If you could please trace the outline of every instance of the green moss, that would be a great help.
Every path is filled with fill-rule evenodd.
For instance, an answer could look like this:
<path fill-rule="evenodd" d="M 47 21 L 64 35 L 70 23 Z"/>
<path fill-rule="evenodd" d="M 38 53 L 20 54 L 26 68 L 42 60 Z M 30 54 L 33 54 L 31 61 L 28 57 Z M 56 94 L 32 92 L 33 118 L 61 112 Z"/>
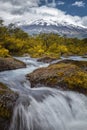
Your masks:
<path fill-rule="evenodd" d="M 50 77 L 46 79 L 45 79 L 44 83 L 45 81 L 46 85 L 48 84 L 52 86 L 55 84 L 56 86 L 57 84 L 57 80 L 58 82 L 57 77 Z"/>
<path fill-rule="evenodd" d="M 0 89 L 8 89 L 6 85 L 0 82 Z"/>
<path fill-rule="evenodd" d="M 68 86 L 68 87 L 72 89 L 76 88 L 80 88 L 87 89 L 87 73 L 82 71 L 80 71 L 76 72 L 75 74 L 73 74 L 69 77 L 65 77 L 64 81 Z"/>
<path fill-rule="evenodd" d="M 15 101 L 18 96 L 17 94 L 10 90 L 7 86 L 0 82 L 0 118 L 10 119 L 9 118 L 11 117 L 12 113 L 12 111 L 13 105 Z"/>
<path fill-rule="evenodd" d="M 7 86 L 2 83 L 0 83 L 0 100 L 1 98 L 0 103 L 0 117 L 5 118 L 9 118 L 11 114 L 9 110 L 6 108 L 6 104 L 4 103 L 7 101 L 2 100 L 2 96 L 3 96 L 8 92 L 6 91 L 10 92 L 10 91 L 7 87 Z"/>
<path fill-rule="evenodd" d="M 0 103 L 0 117 L 4 118 L 8 118 L 12 115 L 11 114 L 10 110 L 9 110 Z"/>
<path fill-rule="evenodd" d="M 87 68 L 87 61 L 80 61 L 68 60 L 62 60 L 64 61 L 60 61 L 59 63 L 63 63 L 67 64 L 71 63 L 69 64 L 75 65 L 79 67 L 84 69 Z"/>
<path fill-rule="evenodd" d="M 84 70 L 77 65 L 67 62 L 69 63 L 61 63 L 53 64 L 49 66 L 46 68 L 42 68 L 38 69 L 31 73 L 32 74 L 27 75 L 28 78 L 31 83 L 32 87 L 36 87 L 34 86 L 39 83 L 42 84 L 46 85 L 47 86 L 55 88 L 55 87 L 59 87 L 65 90 L 73 90 L 78 91 L 83 93 L 87 93 L 87 74 L 86 70 Z M 82 63 L 81 65 L 83 65 Z"/>
<path fill-rule="evenodd" d="M 13 93 L 6 85 L 0 82 L 0 95 L 6 94 L 8 92 L 9 93 Z"/>

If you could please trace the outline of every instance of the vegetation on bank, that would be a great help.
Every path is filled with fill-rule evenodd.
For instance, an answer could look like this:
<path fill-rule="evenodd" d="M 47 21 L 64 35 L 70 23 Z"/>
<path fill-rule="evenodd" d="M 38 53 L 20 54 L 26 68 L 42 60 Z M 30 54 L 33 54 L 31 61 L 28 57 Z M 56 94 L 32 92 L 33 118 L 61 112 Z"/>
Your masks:
<path fill-rule="evenodd" d="M 11 55 L 22 55 L 26 53 L 33 57 L 43 57 L 47 56 L 55 58 L 61 57 L 59 56 L 63 55 L 67 56 L 68 55 L 83 55 L 87 53 L 87 38 L 80 40 L 82 39 L 72 38 L 68 38 L 65 36 L 60 36 L 57 34 L 51 34 L 53 33 L 47 34 L 41 34 L 33 36 L 28 35 L 28 34 L 21 29 L 17 27 L 13 24 L 8 24 L 10 25 L 6 26 L 3 24 L 3 20 L 0 20 L 0 57 L 7 57 Z"/>
<path fill-rule="evenodd" d="M 80 65 L 82 63 L 82 67 L 77 65 L 75 65 L 77 64 L 69 61 L 69 63 L 65 63 L 65 60 L 63 63 L 63 61 L 55 64 L 53 64 L 51 65 L 46 68 L 40 68 L 31 73 L 27 75 L 27 79 L 31 82 L 31 87 L 36 87 L 40 84 L 42 84 L 49 87 L 55 88 L 59 88 L 65 90 L 70 90 L 82 92 L 82 93 L 87 94 L 87 71 L 83 68 L 82 68 L 84 63 L 86 66 L 85 66 L 87 69 L 87 63 L 86 65 L 85 62 L 80 62 L 79 60 Z"/>

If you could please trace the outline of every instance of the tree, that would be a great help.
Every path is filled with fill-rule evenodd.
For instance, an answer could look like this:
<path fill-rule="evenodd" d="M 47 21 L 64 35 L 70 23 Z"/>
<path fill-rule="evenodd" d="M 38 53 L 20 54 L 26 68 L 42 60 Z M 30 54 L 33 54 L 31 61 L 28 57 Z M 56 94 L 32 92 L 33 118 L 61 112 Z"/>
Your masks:
<path fill-rule="evenodd" d="M 0 20 L 0 27 L 3 26 L 3 22 L 4 22 L 1 18 Z"/>

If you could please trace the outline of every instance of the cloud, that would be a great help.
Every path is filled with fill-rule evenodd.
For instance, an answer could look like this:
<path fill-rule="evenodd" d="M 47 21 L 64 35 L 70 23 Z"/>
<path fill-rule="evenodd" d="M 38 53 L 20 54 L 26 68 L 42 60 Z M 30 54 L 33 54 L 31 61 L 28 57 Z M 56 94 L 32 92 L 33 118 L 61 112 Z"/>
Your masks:
<path fill-rule="evenodd" d="M 8 2 L 12 4 L 13 5 L 27 5 L 28 3 L 28 6 L 37 6 L 39 4 L 40 0 L 19 0 L 21 1 L 15 0 L 0 0 L 1 2 L 6 3 Z"/>
<path fill-rule="evenodd" d="M 87 27 L 87 16 L 83 17 L 75 16 L 70 15 L 63 11 L 56 8 L 53 7 L 55 6 L 48 6 L 48 4 L 49 4 L 47 0 L 44 1 L 47 2 L 44 6 L 39 6 L 39 5 L 41 1 L 42 0 L 21 0 L 21 2 L 17 0 L 3 0 L 3 1 L 1 0 L 0 3 L 0 17 L 2 17 L 4 21 L 5 19 L 5 24 L 20 22 L 21 25 L 28 24 L 30 24 L 35 21 L 41 19 L 46 20 L 51 22 L 52 21 L 58 22 L 59 21 L 60 23 L 67 22 L 70 24 L 73 24 L 78 26 L 78 25 L 80 26 Z M 52 4 L 56 5 L 55 4 L 55 0 L 51 2 L 53 3 Z M 14 3 L 16 4 L 13 4 Z"/>
<path fill-rule="evenodd" d="M 76 2 L 72 4 L 72 6 L 83 7 L 85 7 L 85 3 L 82 1 L 76 1 Z"/>
<path fill-rule="evenodd" d="M 51 7 L 56 7 L 56 2 L 57 1 L 53 0 L 50 2 L 47 0 L 45 0 L 45 2 L 46 6 Z"/>
<path fill-rule="evenodd" d="M 60 5 L 64 5 L 66 3 L 62 1 L 58 1 L 57 4 Z"/>
<path fill-rule="evenodd" d="M 48 0 L 45 0 L 45 2 L 46 6 L 51 7 L 56 7 L 58 5 L 64 5 L 65 3 L 66 2 L 60 1 L 56 2 L 56 0 L 52 0 L 50 3 Z"/>

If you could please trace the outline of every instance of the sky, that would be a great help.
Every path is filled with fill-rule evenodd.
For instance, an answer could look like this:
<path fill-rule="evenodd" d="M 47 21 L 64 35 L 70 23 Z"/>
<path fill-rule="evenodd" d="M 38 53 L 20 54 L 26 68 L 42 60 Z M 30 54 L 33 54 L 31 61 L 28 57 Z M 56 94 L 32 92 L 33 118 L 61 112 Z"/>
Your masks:
<path fill-rule="evenodd" d="M 85 27 L 87 28 L 87 0 L 0 0 L 0 18 L 4 20 L 6 25 L 7 24 L 11 23 L 20 22 L 22 24 L 27 23 L 25 24 L 29 24 L 33 21 L 40 19 L 54 20 L 57 21 L 57 20 L 61 22 L 63 21 L 68 22 L 71 24 L 73 24 Z"/>

